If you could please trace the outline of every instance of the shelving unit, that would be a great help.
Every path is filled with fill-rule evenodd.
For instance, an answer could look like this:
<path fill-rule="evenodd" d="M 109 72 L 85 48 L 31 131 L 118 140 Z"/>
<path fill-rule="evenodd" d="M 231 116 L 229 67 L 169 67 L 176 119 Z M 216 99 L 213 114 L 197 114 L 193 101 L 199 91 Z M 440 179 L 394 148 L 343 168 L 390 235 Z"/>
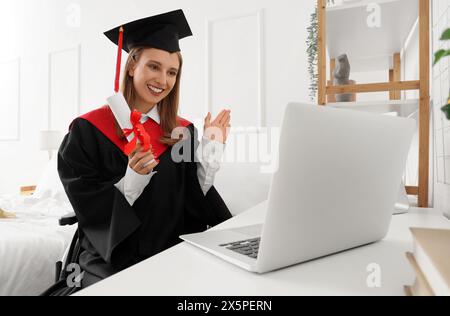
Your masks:
<path fill-rule="evenodd" d="M 419 99 L 411 99 L 409 100 L 397 100 L 375 101 L 346 102 L 332 103 L 327 103 L 327 106 L 333 106 L 331 107 L 359 110 L 374 113 L 384 114 L 385 113 L 393 112 L 397 113 L 401 117 L 410 117 L 418 111 L 418 107 Z"/>
<path fill-rule="evenodd" d="M 326 0 L 318 0 L 318 103 L 322 106 L 329 105 L 337 107 L 346 107 L 382 113 L 392 111 L 401 112 L 402 116 L 408 116 L 415 111 L 419 111 L 419 180 L 418 186 L 406 187 L 408 195 L 418 195 L 418 207 L 428 207 L 429 156 L 430 114 L 430 94 L 429 90 L 430 64 L 430 0 L 365 0 L 348 2 L 338 5 L 327 7 Z M 360 72 L 380 70 L 385 70 L 389 72 L 389 82 L 384 82 L 338 86 L 333 86 L 333 71 L 335 64 L 335 58 L 345 52 L 350 60 L 353 72 Z M 415 26 L 419 27 L 419 80 L 409 81 L 401 81 L 401 51 Z M 389 92 L 390 101 L 333 103 L 335 94 L 348 93 L 367 93 L 370 92 Z M 419 90 L 419 100 L 401 100 L 401 92 L 406 90 Z M 381 19 L 379 25 L 371 25 L 367 18 L 377 10 L 380 14 Z M 330 81 L 327 81 L 327 48 L 330 58 Z"/>

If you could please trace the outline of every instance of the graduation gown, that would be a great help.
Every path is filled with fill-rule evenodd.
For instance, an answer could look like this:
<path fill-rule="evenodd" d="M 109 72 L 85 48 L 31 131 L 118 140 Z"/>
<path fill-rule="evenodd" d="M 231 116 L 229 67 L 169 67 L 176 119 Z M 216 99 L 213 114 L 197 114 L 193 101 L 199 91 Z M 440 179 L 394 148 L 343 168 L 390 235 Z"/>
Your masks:
<path fill-rule="evenodd" d="M 78 219 L 83 251 L 80 257 L 80 265 L 85 274 L 81 286 L 85 287 L 169 248 L 180 242 L 179 235 L 203 231 L 209 226 L 214 226 L 230 218 L 231 214 L 218 192 L 213 186 L 205 196 L 201 188 L 197 175 L 197 165 L 194 158 L 198 144 L 194 125 L 179 117 L 179 125 L 188 128 L 190 138 L 183 140 L 190 149 L 190 161 L 174 162 L 171 157 L 171 148 L 158 142 L 163 130 L 151 118 L 143 125 L 150 135 L 154 152 L 160 163 L 155 169 L 157 173 L 134 204 L 130 205 L 124 196 L 115 186 L 125 175 L 128 164 L 128 158 L 123 151 L 127 141 L 119 139 L 116 134 L 113 114 L 107 105 L 74 120 L 60 147 L 58 154 L 58 170 L 60 178 Z"/>

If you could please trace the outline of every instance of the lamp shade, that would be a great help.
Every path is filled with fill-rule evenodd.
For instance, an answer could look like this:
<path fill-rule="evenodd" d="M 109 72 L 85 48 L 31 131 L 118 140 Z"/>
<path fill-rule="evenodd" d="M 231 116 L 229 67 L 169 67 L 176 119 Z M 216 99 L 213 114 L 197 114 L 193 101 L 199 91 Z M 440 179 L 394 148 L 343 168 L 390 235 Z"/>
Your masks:
<path fill-rule="evenodd" d="M 57 150 L 59 147 L 62 141 L 62 133 L 59 131 L 42 131 L 40 132 L 39 145 L 39 149 L 42 150 Z"/>

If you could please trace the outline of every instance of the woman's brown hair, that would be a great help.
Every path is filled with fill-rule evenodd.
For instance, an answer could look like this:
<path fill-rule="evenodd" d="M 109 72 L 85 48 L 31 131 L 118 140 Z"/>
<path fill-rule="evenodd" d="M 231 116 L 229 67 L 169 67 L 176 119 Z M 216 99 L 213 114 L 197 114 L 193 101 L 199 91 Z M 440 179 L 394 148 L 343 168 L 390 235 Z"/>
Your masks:
<path fill-rule="evenodd" d="M 177 53 L 179 59 L 180 65 L 175 84 L 170 94 L 157 105 L 160 116 L 161 122 L 160 124 L 163 131 L 163 135 L 160 139 L 160 142 L 167 145 L 172 146 L 177 143 L 180 139 L 172 139 L 171 136 L 172 132 L 178 125 L 178 116 L 180 87 L 180 83 L 183 61 L 181 53 Z M 139 60 L 144 50 L 151 47 L 140 46 L 138 47 L 134 47 L 130 52 L 126 64 L 124 72 L 124 77 L 122 83 L 122 92 L 131 110 L 133 110 L 136 96 L 136 92 L 133 81 L 133 77 L 130 75 L 130 71 Z M 117 134 L 121 139 L 126 138 L 116 120 L 116 128 Z"/>

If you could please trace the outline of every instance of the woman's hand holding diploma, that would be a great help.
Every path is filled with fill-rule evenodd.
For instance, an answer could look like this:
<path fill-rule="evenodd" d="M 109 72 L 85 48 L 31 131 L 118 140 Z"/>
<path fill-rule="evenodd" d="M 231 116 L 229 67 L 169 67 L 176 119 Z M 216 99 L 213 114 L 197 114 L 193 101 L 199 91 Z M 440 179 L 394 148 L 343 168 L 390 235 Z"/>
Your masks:
<path fill-rule="evenodd" d="M 139 143 L 133 152 L 129 156 L 129 166 L 137 173 L 141 175 L 147 175 L 160 163 L 154 156 L 152 147 L 146 152 L 142 152 L 142 147 Z"/>

